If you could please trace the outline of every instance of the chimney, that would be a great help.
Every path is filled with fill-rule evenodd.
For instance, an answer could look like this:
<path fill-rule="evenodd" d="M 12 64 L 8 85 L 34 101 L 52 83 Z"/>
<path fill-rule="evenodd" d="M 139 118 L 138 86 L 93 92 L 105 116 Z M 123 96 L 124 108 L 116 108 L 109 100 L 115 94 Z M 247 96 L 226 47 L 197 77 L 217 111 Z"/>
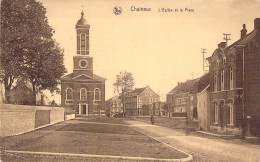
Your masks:
<path fill-rule="evenodd" d="M 243 29 L 241 31 L 241 39 L 245 38 L 245 37 L 247 33 L 246 25 L 244 23 L 243 25 Z"/>
<path fill-rule="evenodd" d="M 260 29 L 260 18 L 256 18 L 254 21 L 254 29 Z"/>
<path fill-rule="evenodd" d="M 218 44 L 218 48 L 221 49 L 227 48 L 226 47 L 226 42 L 222 42 Z"/>

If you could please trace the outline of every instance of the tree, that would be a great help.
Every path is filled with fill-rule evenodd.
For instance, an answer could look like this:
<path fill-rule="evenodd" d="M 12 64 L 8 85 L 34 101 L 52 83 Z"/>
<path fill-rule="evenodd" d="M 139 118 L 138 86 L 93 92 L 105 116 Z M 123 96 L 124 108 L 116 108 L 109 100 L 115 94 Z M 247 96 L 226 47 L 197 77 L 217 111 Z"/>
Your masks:
<path fill-rule="evenodd" d="M 117 75 L 116 76 L 116 81 L 117 82 L 113 83 L 114 88 L 114 92 L 117 92 L 120 96 L 121 94 L 121 97 L 123 105 L 123 113 L 125 117 L 125 93 L 132 91 L 134 86 L 134 79 L 132 75 L 132 73 L 126 71 L 122 71 Z"/>
<path fill-rule="evenodd" d="M 1 7 L 1 41 L 0 45 L 1 49 L 1 68 L 4 74 L 4 83 L 6 92 L 9 92 L 15 80 L 18 79 L 26 81 L 30 81 L 33 86 L 33 93 L 35 98 L 37 92 L 44 89 L 48 89 L 52 91 L 57 90 L 57 85 L 61 76 L 66 72 L 65 66 L 63 64 L 63 51 L 52 37 L 55 31 L 49 26 L 47 17 L 46 16 L 46 10 L 42 4 L 33 0 L 2 0 Z"/>

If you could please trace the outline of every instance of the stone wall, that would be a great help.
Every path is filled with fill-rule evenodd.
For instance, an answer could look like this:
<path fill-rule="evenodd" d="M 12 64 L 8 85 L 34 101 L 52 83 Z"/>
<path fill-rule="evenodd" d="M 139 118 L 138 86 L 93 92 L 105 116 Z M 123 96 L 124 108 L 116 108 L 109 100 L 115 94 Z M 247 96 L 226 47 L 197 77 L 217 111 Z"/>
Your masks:
<path fill-rule="evenodd" d="M 58 107 L 35 106 L 22 105 L 0 104 L 0 137 L 9 136 L 15 135 L 31 131 L 37 128 L 52 124 L 62 121 L 64 121 L 64 108 Z"/>

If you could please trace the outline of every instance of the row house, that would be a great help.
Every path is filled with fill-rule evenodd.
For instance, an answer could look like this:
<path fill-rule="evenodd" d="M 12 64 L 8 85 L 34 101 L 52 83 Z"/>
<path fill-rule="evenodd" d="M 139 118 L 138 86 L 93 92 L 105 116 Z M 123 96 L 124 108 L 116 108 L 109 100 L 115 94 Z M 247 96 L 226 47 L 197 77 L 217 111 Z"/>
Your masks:
<path fill-rule="evenodd" d="M 211 124 L 210 129 L 220 132 L 236 134 L 241 134 L 249 130 L 254 134 L 259 134 L 260 114 L 260 48 L 260 18 L 256 18 L 254 22 L 254 30 L 248 34 L 244 23 L 243 28 L 241 31 L 241 38 L 230 46 L 226 46 L 226 42 L 222 42 L 218 44 L 218 48 L 214 51 L 211 57 L 207 58 L 209 63 L 210 81 L 210 86 L 211 98 L 210 102 L 211 116 Z"/>
<path fill-rule="evenodd" d="M 122 100 L 119 96 L 115 96 L 111 98 L 106 101 L 106 107 L 107 115 L 110 117 L 114 117 L 118 115 L 123 113 L 123 107 Z"/>
<path fill-rule="evenodd" d="M 131 92 L 127 93 L 125 96 L 125 112 L 126 116 L 132 116 L 147 115 L 151 115 L 152 113 L 152 105 L 154 102 L 158 102 L 160 99 L 159 95 L 157 95 L 148 85 L 147 87 L 139 88 L 137 88 Z"/>
<path fill-rule="evenodd" d="M 198 116 L 197 111 L 197 93 L 203 90 L 208 84 L 209 86 L 209 74 L 207 73 L 201 77 L 196 79 L 189 80 L 185 82 L 178 83 L 178 85 L 169 92 L 166 96 L 166 103 L 168 108 L 168 112 L 166 114 L 167 117 L 186 117 L 186 116 L 190 119 L 196 121 Z"/>

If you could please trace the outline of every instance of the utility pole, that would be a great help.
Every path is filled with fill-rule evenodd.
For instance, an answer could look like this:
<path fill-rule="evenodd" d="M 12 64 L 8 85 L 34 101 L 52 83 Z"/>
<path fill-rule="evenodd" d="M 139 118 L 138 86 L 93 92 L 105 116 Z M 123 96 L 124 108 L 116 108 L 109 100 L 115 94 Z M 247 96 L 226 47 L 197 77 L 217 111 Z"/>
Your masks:
<path fill-rule="evenodd" d="M 230 39 L 231 34 L 227 34 L 223 33 L 224 37 L 223 38 L 226 42 L 226 46 L 228 46 L 228 41 L 232 39 Z"/>
<path fill-rule="evenodd" d="M 205 55 L 207 52 L 206 51 L 207 49 L 202 48 L 201 54 L 202 52 L 203 56 L 203 71 L 205 71 L 205 72 L 210 70 L 208 69 L 209 67 L 207 60 L 205 59 Z"/>

